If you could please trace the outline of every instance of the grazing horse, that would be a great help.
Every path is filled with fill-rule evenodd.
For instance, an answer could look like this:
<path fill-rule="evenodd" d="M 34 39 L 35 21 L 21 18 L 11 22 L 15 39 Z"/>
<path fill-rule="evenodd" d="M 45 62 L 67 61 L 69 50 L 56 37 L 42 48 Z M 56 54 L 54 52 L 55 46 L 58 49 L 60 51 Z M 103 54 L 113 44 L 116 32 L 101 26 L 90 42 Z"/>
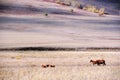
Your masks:
<path fill-rule="evenodd" d="M 105 60 L 99 60 L 93 61 L 95 60 L 91 60 L 89 61 L 93 63 L 94 66 L 95 64 L 100 65 L 101 64 L 106 65 L 105 62 Z"/>
<path fill-rule="evenodd" d="M 50 64 L 45 65 L 48 67 L 50 67 Z"/>
<path fill-rule="evenodd" d="M 50 67 L 55 67 L 55 65 L 50 65 Z"/>
<path fill-rule="evenodd" d="M 47 68 L 47 66 L 45 65 L 41 65 L 42 68 Z"/>

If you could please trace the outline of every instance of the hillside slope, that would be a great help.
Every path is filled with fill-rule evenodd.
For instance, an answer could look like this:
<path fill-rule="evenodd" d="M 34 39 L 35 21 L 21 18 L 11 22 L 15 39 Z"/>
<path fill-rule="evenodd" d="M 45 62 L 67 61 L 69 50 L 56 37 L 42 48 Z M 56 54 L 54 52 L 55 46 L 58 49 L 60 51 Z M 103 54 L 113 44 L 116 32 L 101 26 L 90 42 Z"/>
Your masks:
<path fill-rule="evenodd" d="M 80 47 L 120 47 L 120 25 L 120 17 L 111 15 L 98 16 L 98 14 L 84 11 L 68 6 L 64 6 L 57 4 L 40 0 L 39 1 L 33 0 L 6 0 L 6 2 L 1 2 L 8 5 L 7 6 L 11 9 L 7 9 L 3 7 L 3 11 L 6 11 L 0 13 L 0 48 L 17 47 L 71 47 L 75 48 Z M 75 9 L 73 13 L 70 12 L 71 9 Z M 48 13 L 48 16 L 45 16 L 45 13 Z"/>

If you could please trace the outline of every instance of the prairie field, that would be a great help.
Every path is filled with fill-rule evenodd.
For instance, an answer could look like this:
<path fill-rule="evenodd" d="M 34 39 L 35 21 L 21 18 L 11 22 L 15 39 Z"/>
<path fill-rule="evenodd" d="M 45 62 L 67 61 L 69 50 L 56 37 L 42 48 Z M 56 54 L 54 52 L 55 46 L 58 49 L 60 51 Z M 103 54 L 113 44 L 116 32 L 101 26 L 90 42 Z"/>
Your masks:
<path fill-rule="evenodd" d="M 0 80 L 120 80 L 120 25 L 120 16 L 118 15 L 107 14 L 101 15 L 80 9 L 70 6 L 61 5 L 54 2 L 56 0 L 1 0 L 0 3 Z M 82 48 L 97 48 L 101 51 L 96 50 L 70 51 L 33 51 L 30 48 L 39 49 L 42 48 L 71 48 L 77 49 Z M 106 65 L 94 65 L 89 61 L 89 60 L 105 59 Z M 17 51 L 11 50 L 15 48 L 17 49 L 19 48 L 23 49 L 26 48 L 31 51 Z M 44 65 L 51 65 L 56 67 L 49 67 L 45 68 Z M 107 50 L 108 49 L 114 49 L 116 50 Z M 114 10 L 113 13 L 118 11 Z M 105 48 L 106 50 L 100 50 Z"/>
<path fill-rule="evenodd" d="M 0 80 L 119 80 L 120 78 L 120 63 L 119 58 L 120 60 L 120 52 L 110 51 L 112 52 L 103 51 L 99 52 L 101 51 L 1 51 L 0 54 Z M 106 62 L 106 66 L 100 65 L 101 66 L 95 65 L 93 66 L 90 62 L 91 59 L 95 60 L 98 59 L 104 59 Z M 51 64 L 56 66 L 54 67 L 52 67 L 42 68 L 41 65 L 45 65 L 47 64 Z"/>

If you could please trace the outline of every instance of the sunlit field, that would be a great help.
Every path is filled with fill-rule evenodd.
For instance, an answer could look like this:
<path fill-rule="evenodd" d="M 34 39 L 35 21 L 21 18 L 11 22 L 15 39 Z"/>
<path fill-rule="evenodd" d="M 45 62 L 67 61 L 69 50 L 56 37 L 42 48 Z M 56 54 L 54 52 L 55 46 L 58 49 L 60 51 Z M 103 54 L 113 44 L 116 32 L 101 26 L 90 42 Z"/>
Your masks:
<path fill-rule="evenodd" d="M 100 5 L 107 7 L 100 7 L 98 10 L 100 0 L 82 0 L 85 1 L 97 1 L 96 6 L 91 5 L 89 6 L 90 3 L 87 3 L 86 6 L 81 4 L 84 4 L 80 2 L 74 2 L 74 0 L 18 0 L 0 0 L 0 80 L 120 80 L 120 26 L 120 21 L 119 10 L 117 10 L 117 5 L 115 11 L 110 3 L 109 7 L 107 2 Z M 105 59 L 106 66 L 101 64 L 100 66 L 91 64 L 89 60 L 96 60 L 98 59 Z M 71 4 L 65 3 L 67 1 L 72 1 L 73 7 Z M 47 51 L 48 50 L 66 50 L 64 51 Z M 40 50 L 38 51 L 31 51 L 33 50 Z M 83 1 L 81 0 L 75 0 L 76 1 Z M 93 49 L 87 49 L 91 47 Z M 39 51 L 44 49 L 45 51 Z"/>
<path fill-rule="evenodd" d="M 92 51 L 88 52 L 76 51 L 38 51 L 1 51 L 0 54 L 0 80 L 119 80 L 120 78 L 120 60 L 119 62 L 120 56 L 120 52 L 106 52 Z M 100 65 L 101 66 L 95 65 L 93 66 L 90 62 L 91 59 L 95 60 L 98 59 L 104 59 L 106 62 L 106 66 Z M 41 67 L 41 65 L 45 65 L 48 64 L 53 64 L 56 66 L 54 67 L 49 67 L 45 68 Z"/>

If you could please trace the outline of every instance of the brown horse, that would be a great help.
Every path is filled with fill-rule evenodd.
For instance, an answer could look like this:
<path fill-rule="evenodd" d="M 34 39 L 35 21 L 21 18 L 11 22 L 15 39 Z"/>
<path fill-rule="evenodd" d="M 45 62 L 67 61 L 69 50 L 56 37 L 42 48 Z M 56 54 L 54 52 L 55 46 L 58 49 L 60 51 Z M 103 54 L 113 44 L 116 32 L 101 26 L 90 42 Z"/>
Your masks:
<path fill-rule="evenodd" d="M 45 65 L 48 67 L 50 67 L 50 64 Z"/>
<path fill-rule="evenodd" d="M 50 67 L 55 67 L 55 65 L 50 65 Z"/>
<path fill-rule="evenodd" d="M 42 68 L 47 68 L 47 66 L 45 65 L 41 65 Z"/>
<path fill-rule="evenodd" d="M 42 68 L 53 67 L 55 67 L 55 65 L 47 64 L 45 65 L 41 65 Z"/>
<path fill-rule="evenodd" d="M 100 65 L 101 64 L 106 65 L 105 62 L 105 60 L 97 60 L 93 61 L 95 60 L 91 60 L 89 61 L 93 63 L 94 66 L 95 64 Z"/>

